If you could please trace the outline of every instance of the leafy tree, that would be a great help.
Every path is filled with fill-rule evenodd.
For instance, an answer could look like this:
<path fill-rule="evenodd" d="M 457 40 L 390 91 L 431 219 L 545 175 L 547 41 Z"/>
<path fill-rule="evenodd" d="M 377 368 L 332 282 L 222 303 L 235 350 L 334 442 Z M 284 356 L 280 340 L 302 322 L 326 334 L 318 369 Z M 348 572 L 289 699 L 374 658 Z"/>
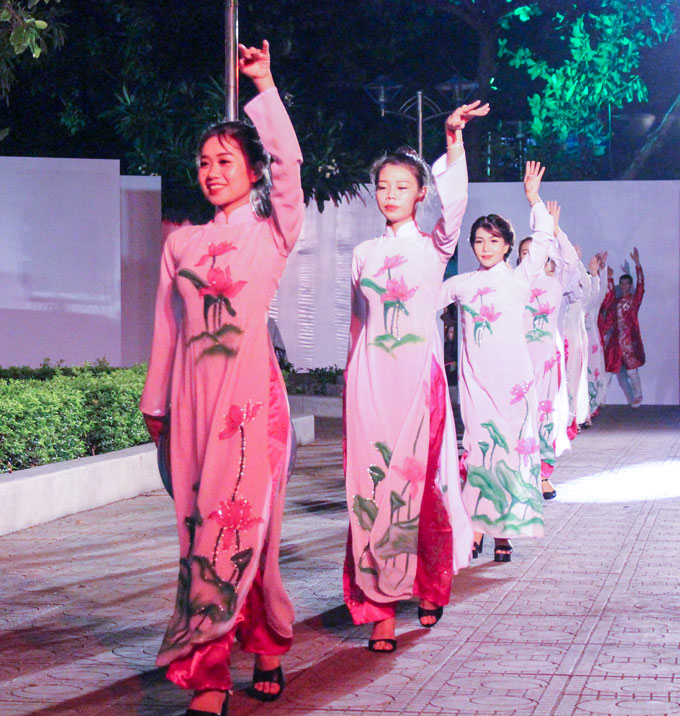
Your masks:
<path fill-rule="evenodd" d="M 531 132 L 542 151 L 558 157 L 557 167 L 567 176 L 573 177 L 578 166 L 584 176 L 596 174 L 598 161 L 607 153 L 611 139 L 611 112 L 629 103 L 647 101 L 648 94 L 645 82 L 638 73 L 642 50 L 667 40 L 674 30 L 673 0 L 600 0 L 598 12 L 585 12 L 574 17 L 562 12 L 555 13 L 551 20 L 553 41 L 564 49 L 557 63 L 539 57 L 535 51 L 525 46 L 512 47 L 509 39 L 500 39 L 499 56 L 509 58 L 511 67 L 524 68 L 530 78 L 541 83 L 543 89 L 527 98 L 531 115 Z"/>
<path fill-rule="evenodd" d="M 56 48 L 62 45 L 64 40 L 63 29 L 57 19 L 57 14 L 54 8 L 40 8 L 40 0 L 0 0 L 0 100 L 8 101 L 10 91 L 16 81 L 15 70 L 21 56 L 28 50 L 33 58 L 37 60 L 48 47 Z M 0 128 L 0 142 L 8 136 L 10 128 Z M 41 0 L 47 5 L 51 0 Z M 61 0 L 52 0 L 57 3 Z"/>
<path fill-rule="evenodd" d="M 532 136 L 541 153 L 550 155 L 554 167 L 570 178 L 597 175 L 608 171 L 603 159 L 611 140 L 611 111 L 633 102 L 647 101 L 647 87 L 637 72 L 643 50 L 666 41 L 674 31 L 678 0 L 586 0 L 568 3 L 550 0 L 423 0 L 423 4 L 438 12 L 455 16 L 474 32 L 478 40 L 475 79 L 479 84 L 478 96 L 486 100 L 494 90 L 499 90 L 506 106 L 515 110 L 523 95 L 528 97 Z M 512 68 L 526 70 L 527 83 L 508 72 L 506 62 Z M 478 136 L 474 151 L 480 156 L 484 155 Z M 508 92 L 514 84 L 521 92 Z M 480 178 L 479 165 L 472 173 Z M 476 127 L 470 127 L 473 140 Z M 490 143 L 498 141 L 498 134 Z"/>

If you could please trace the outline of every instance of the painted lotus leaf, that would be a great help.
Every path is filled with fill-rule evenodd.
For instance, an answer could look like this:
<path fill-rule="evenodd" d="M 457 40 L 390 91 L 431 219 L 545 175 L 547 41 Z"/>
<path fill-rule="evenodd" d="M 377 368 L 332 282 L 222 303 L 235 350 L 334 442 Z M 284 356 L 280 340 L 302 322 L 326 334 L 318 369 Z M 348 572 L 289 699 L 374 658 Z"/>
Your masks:
<path fill-rule="evenodd" d="M 521 534 L 523 530 L 534 525 L 544 526 L 544 522 L 542 518 L 538 517 L 533 517 L 527 520 L 523 520 L 512 513 L 508 513 L 503 515 L 495 520 L 491 520 L 487 515 L 473 515 L 471 519 L 475 522 L 479 522 L 492 527 L 502 526 L 504 535 L 517 534 Z"/>
<path fill-rule="evenodd" d="M 543 425 L 543 428 L 546 434 L 549 435 L 551 434 L 554 427 L 554 424 L 551 422 Z"/>
<path fill-rule="evenodd" d="M 490 445 L 488 442 L 484 441 L 478 441 L 478 445 L 482 453 L 483 457 L 485 457 Z"/>
<path fill-rule="evenodd" d="M 494 422 L 490 420 L 490 421 L 481 424 L 489 433 L 492 441 L 496 445 L 502 448 L 509 454 L 509 448 L 507 443 L 505 439 L 498 429 Z"/>
<path fill-rule="evenodd" d="M 392 456 L 392 451 L 386 443 L 382 442 L 377 442 L 373 445 L 380 453 L 386 466 L 389 467 Z"/>
<path fill-rule="evenodd" d="M 415 334 L 410 333 L 403 336 L 392 345 L 392 350 L 393 350 L 402 345 L 409 343 L 414 343 L 421 342 L 424 340 L 422 337 Z"/>
<path fill-rule="evenodd" d="M 226 357 L 231 357 L 237 354 L 237 350 L 231 348 L 221 343 L 217 343 L 202 351 L 197 361 L 207 355 L 222 355 Z"/>
<path fill-rule="evenodd" d="M 208 287 L 208 283 L 194 272 L 188 269 L 181 269 L 178 273 L 178 275 L 188 279 L 197 289 L 204 288 Z"/>
<path fill-rule="evenodd" d="M 402 554 L 417 554 L 418 536 L 418 528 L 419 518 L 417 516 L 408 521 L 398 522 L 390 525 L 386 532 L 379 542 L 375 546 L 375 553 L 380 559 L 387 560 Z"/>
<path fill-rule="evenodd" d="M 239 573 L 242 573 L 246 568 L 252 559 L 253 553 L 253 547 L 241 551 L 235 554 L 231 557 L 231 561 L 237 569 Z"/>
<path fill-rule="evenodd" d="M 236 602 L 236 592 L 232 583 L 221 579 L 208 558 L 203 556 L 192 556 L 190 560 L 191 586 L 199 585 L 199 589 L 190 589 L 189 612 L 190 617 L 201 615 L 214 623 L 228 621 L 233 615 Z"/>
<path fill-rule="evenodd" d="M 540 470 L 541 472 L 540 464 L 535 464 L 537 465 L 532 465 L 531 469 L 530 467 L 530 472 L 535 479 L 536 479 L 537 481 L 540 476 Z"/>
<path fill-rule="evenodd" d="M 525 305 L 525 309 L 529 310 L 532 314 L 538 313 L 536 308 L 529 305 Z"/>
<path fill-rule="evenodd" d="M 392 514 L 400 508 L 406 505 L 406 503 L 398 493 L 394 491 L 391 491 L 390 498 L 390 505 Z"/>
<path fill-rule="evenodd" d="M 370 288 L 375 291 L 380 295 L 384 294 L 386 292 L 386 288 L 380 286 L 375 282 L 368 278 L 364 278 L 360 281 L 360 285 L 365 287 Z"/>
<path fill-rule="evenodd" d="M 542 497 L 537 489 L 524 480 L 520 472 L 511 468 L 503 460 L 499 460 L 495 467 L 495 473 L 499 481 L 503 486 L 505 490 L 511 494 L 516 502 L 531 505 L 533 509 L 540 511 L 540 503 L 538 509 L 532 504 L 532 500 Z M 540 465 L 535 465 L 538 469 L 540 475 Z"/>
<path fill-rule="evenodd" d="M 467 482 L 474 487 L 478 488 L 484 498 L 492 502 L 497 512 L 502 513 L 507 509 L 507 500 L 506 496 L 494 477 L 489 470 L 481 466 L 468 466 L 467 478 Z"/>
<path fill-rule="evenodd" d="M 368 469 L 370 475 L 375 487 L 386 477 L 385 471 L 379 466 L 375 465 L 370 465 Z"/>
<path fill-rule="evenodd" d="M 357 518 L 362 529 L 370 531 L 374 525 L 378 512 L 378 508 L 376 504 L 373 500 L 367 499 L 357 494 L 354 499 L 353 507 L 353 511 Z"/>
<path fill-rule="evenodd" d="M 479 313 L 473 308 L 464 304 L 462 306 L 463 310 L 473 316 L 473 318 L 479 315 Z"/>

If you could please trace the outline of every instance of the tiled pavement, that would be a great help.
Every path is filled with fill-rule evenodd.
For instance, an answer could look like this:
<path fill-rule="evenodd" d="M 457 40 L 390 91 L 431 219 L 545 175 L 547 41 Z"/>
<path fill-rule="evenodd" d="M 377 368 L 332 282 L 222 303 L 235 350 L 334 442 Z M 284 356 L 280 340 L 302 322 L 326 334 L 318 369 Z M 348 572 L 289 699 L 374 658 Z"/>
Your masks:
<path fill-rule="evenodd" d="M 512 564 L 494 565 L 490 548 L 455 579 L 452 604 L 432 632 L 418 627 L 415 604 L 403 604 L 398 617 L 399 649 L 394 656 L 370 654 L 365 647 L 369 627 L 353 627 L 341 602 L 341 568 L 347 521 L 343 493 L 339 421 L 320 420 L 317 444 L 300 450 L 289 494 L 282 553 L 283 574 L 296 606 L 295 644 L 284 663 L 289 683 L 282 699 L 274 704 L 253 703 L 242 691 L 252 670 L 250 659 L 238 651 L 233 658 L 237 692 L 232 699 L 232 716 L 273 714 L 319 716 L 350 714 L 497 716 L 680 715 L 680 411 L 676 408 L 608 408 L 592 428 L 583 432 L 554 475 L 559 497 L 546 505 L 548 536 L 540 541 L 516 541 Z M 156 492 L 0 538 L 0 716 L 170 716 L 183 713 L 188 696 L 164 680 L 153 662 L 174 597 L 176 548 L 172 504 L 165 494 Z"/>

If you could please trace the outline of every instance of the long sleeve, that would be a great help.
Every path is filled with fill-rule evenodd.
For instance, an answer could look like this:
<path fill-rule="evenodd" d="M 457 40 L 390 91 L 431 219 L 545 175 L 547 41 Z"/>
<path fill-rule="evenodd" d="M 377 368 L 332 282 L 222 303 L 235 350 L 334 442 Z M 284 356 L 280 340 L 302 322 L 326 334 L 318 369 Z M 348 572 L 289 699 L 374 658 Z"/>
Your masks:
<path fill-rule="evenodd" d="M 280 252 L 287 256 L 292 250 L 299 236 L 304 216 L 304 199 L 301 184 L 300 168 L 302 161 L 302 155 L 294 129 L 277 89 L 273 87 L 259 94 L 247 104 L 244 109 L 255 125 L 264 146 L 271 156 L 272 187 L 270 195 L 273 211 L 273 217 L 279 233 L 277 244 Z"/>
<path fill-rule="evenodd" d="M 637 280 L 635 293 L 633 303 L 633 307 L 635 311 L 639 310 L 644 294 L 644 276 L 642 268 L 639 264 L 636 267 L 636 276 Z"/>
<path fill-rule="evenodd" d="M 352 259 L 351 294 L 351 308 L 347 365 L 349 364 L 357 344 L 362 331 L 366 323 L 367 313 L 366 301 L 360 289 L 361 268 L 359 258 L 355 249 Z"/>
<path fill-rule="evenodd" d="M 561 285 L 566 288 L 571 278 L 573 272 L 579 260 L 576 250 L 568 238 L 567 234 L 561 230 L 559 230 L 556 240 L 559 278 Z"/>
<path fill-rule="evenodd" d="M 527 283 L 531 284 L 534 278 L 540 274 L 543 270 L 553 244 L 554 234 L 554 224 L 553 219 L 543 202 L 538 202 L 531 208 L 530 223 L 532 231 L 532 239 L 529 250 L 529 255 L 520 264 L 516 270 L 525 277 Z"/>
<path fill-rule="evenodd" d="M 582 299 L 584 307 L 588 304 L 591 299 L 592 289 L 592 284 L 590 275 L 582 262 L 578 261 L 578 279 L 582 292 Z"/>
<path fill-rule="evenodd" d="M 441 286 L 439 296 L 436 307 L 437 310 L 441 310 L 450 304 L 457 301 L 461 282 L 465 274 L 453 276 L 443 282 Z"/>
<path fill-rule="evenodd" d="M 461 225 L 467 204 L 468 196 L 468 178 L 465 153 L 459 157 L 451 164 L 447 166 L 445 155 L 439 158 L 434 164 L 432 169 L 436 187 L 442 206 L 442 217 L 437 223 L 433 232 L 433 242 L 443 261 L 447 261 L 453 255 L 459 239 Z"/>
<path fill-rule="evenodd" d="M 147 377 L 140 402 L 140 408 L 143 413 L 155 416 L 164 416 L 168 413 L 170 380 L 177 338 L 177 323 L 173 309 L 173 297 L 176 268 L 172 250 L 173 239 L 171 235 L 166 239 L 161 260 L 160 274 L 156 297 L 153 342 Z"/>

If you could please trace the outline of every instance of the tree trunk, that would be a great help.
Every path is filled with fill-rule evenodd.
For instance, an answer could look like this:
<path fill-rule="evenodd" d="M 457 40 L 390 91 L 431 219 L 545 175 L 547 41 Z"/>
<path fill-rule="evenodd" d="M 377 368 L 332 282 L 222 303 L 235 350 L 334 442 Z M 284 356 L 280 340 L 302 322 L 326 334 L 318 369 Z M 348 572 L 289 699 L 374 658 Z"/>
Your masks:
<path fill-rule="evenodd" d="M 619 179 L 624 180 L 629 180 L 636 179 L 646 163 L 655 151 L 662 147 L 664 142 L 668 136 L 673 123 L 673 119 L 679 119 L 680 113 L 676 110 L 680 109 L 680 95 L 678 95 L 658 127 L 649 135 L 644 144 L 637 152 L 631 163 L 624 172 L 620 175 Z"/>

